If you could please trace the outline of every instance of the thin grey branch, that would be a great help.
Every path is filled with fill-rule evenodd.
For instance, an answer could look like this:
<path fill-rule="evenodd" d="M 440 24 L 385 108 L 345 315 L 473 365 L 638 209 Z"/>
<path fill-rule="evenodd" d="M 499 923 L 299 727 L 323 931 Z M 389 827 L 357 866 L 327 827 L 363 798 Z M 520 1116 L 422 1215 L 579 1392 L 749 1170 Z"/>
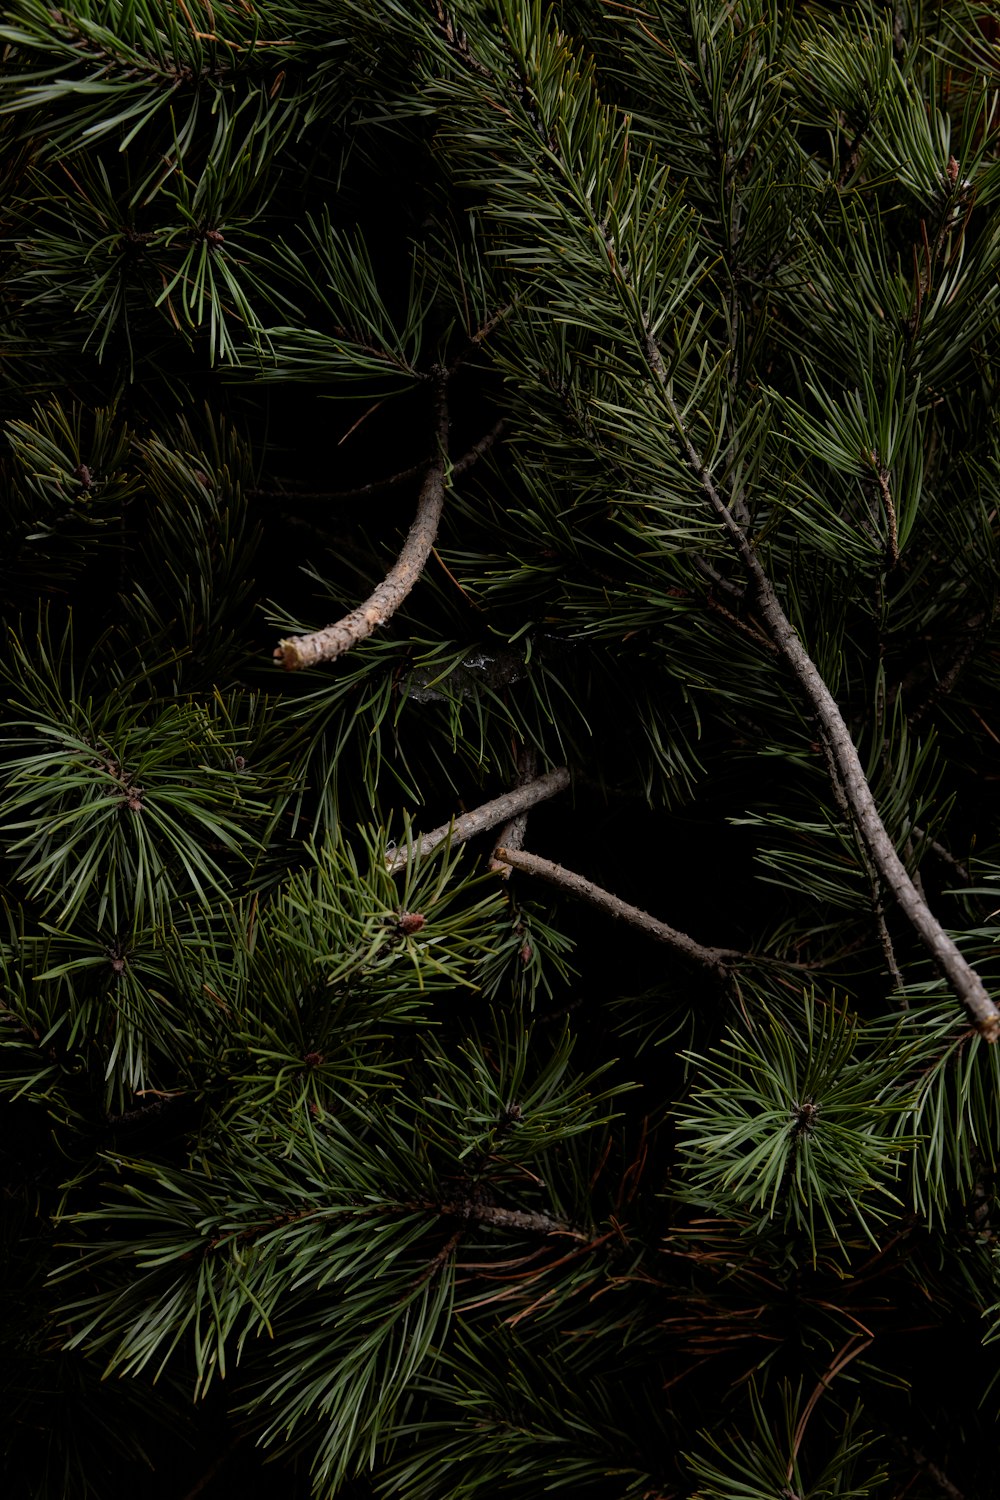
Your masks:
<path fill-rule="evenodd" d="M 422 836 L 411 846 L 403 846 L 387 856 L 387 866 L 391 874 L 403 869 L 413 855 L 425 855 L 446 840 L 456 844 L 503 823 L 569 787 L 570 775 L 566 768 L 559 768 L 522 785 Z"/>
<path fill-rule="evenodd" d="M 501 829 L 496 841 L 496 845 L 518 850 L 523 847 L 528 821 L 528 811 L 526 808 L 507 821 Z M 531 745 L 522 746 L 518 759 L 519 774 L 514 787 L 522 786 L 534 778 L 537 772 L 537 753 Z M 490 861 L 490 870 L 505 879 L 511 874 L 511 866 L 497 860 L 494 854 Z"/>
<path fill-rule="evenodd" d="M 443 509 L 446 486 L 448 415 L 443 378 L 437 385 L 436 433 L 438 452 L 428 469 L 419 497 L 417 512 L 397 561 L 366 601 L 340 620 L 318 631 L 280 640 L 273 657 L 287 670 L 298 670 L 336 659 L 366 638 L 391 618 L 409 594 L 421 575 L 434 544 Z"/>
<path fill-rule="evenodd" d="M 674 928 L 598 886 L 584 877 L 539 856 L 500 846 L 494 852 L 494 858 L 528 874 L 553 884 L 613 917 L 625 922 L 670 947 L 681 957 L 708 968 L 718 977 L 726 977 L 731 966 L 746 959 L 746 955 L 737 950 L 704 946 L 686 934 Z"/>

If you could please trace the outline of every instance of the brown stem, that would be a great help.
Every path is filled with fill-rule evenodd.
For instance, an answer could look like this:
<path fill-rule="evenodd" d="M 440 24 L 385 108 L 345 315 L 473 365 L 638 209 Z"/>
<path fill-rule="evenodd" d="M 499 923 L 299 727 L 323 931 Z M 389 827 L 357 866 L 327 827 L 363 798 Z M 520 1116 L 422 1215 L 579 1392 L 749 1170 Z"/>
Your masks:
<path fill-rule="evenodd" d="M 471 1222 L 493 1228 L 519 1230 L 523 1232 L 545 1235 L 556 1233 L 566 1234 L 578 1239 L 587 1238 L 571 1226 L 544 1213 L 527 1210 L 510 1209 L 495 1205 L 463 1200 L 424 1205 L 443 1214 L 461 1218 Z"/>
<path fill-rule="evenodd" d="M 512 310 L 515 303 L 511 302 L 502 306 L 492 315 L 472 334 L 468 336 L 466 345 L 454 358 L 448 368 L 448 374 L 452 373 L 482 345 L 492 332 L 508 315 Z"/>
<path fill-rule="evenodd" d="M 813 1391 L 799 1420 L 793 1438 L 792 1451 L 786 1475 L 786 1482 L 790 1482 L 794 1472 L 794 1467 L 807 1425 L 816 1406 L 834 1378 L 856 1357 L 865 1351 L 873 1341 L 871 1336 L 863 1337 L 858 1341 L 858 1335 L 853 1335 L 838 1353 L 820 1379 Z"/>
<path fill-rule="evenodd" d="M 895 568 L 899 560 L 898 528 L 895 508 L 889 483 L 890 473 L 881 462 L 872 454 L 873 459 L 876 463 L 876 475 L 883 509 L 886 520 L 888 536 L 887 549 L 887 559 L 889 569 Z"/>
<path fill-rule="evenodd" d="M 403 847 L 388 855 L 386 861 L 389 871 L 394 874 L 406 866 L 412 856 L 424 856 L 447 839 L 454 845 L 502 823 L 566 789 L 571 783 L 567 768 L 558 768 L 462 815 L 418 838 L 412 846 Z"/>
<path fill-rule="evenodd" d="M 757 614 L 790 668 L 819 721 L 861 842 L 868 852 L 882 880 L 986 1040 L 993 1043 L 1000 1034 L 1000 1014 L 983 983 L 929 909 L 915 887 L 881 819 L 852 738 L 838 706 L 784 610 L 744 526 L 737 520 L 689 437 L 674 399 L 662 357 L 653 337 L 647 332 L 645 342 L 647 356 L 675 431 L 680 452 L 699 483 L 706 500 L 744 566 L 755 591 Z"/>
<path fill-rule="evenodd" d="M 875 914 L 880 943 L 887 968 L 893 982 L 893 992 L 899 996 L 901 1009 L 909 1010 L 909 1003 L 905 993 L 904 981 L 895 956 L 895 952 L 886 921 L 884 908 L 880 891 L 876 887 L 875 896 Z"/>
<path fill-rule="evenodd" d="M 758 629 L 748 624 L 735 615 L 709 593 L 704 600 L 706 607 L 712 612 L 725 619 L 732 627 L 751 640 L 756 646 L 764 648 L 774 655 L 778 655 L 778 647 Z"/>
<path fill-rule="evenodd" d="M 409 594 L 421 575 L 434 543 L 443 509 L 446 486 L 448 416 L 444 379 L 439 379 L 437 389 L 436 431 L 438 454 L 429 467 L 419 497 L 417 512 L 397 561 L 366 601 L 340 620 L 318 631 L 280 640 L 273 657 L 287 670 L 298 670 L 336 659 L 366 638 L 391 618 Z"/>
<path fill-rule="evenodd" d="M 738 600 L 742 600 L 745 594 L 745 585 L 737 584 L 726 578 L 704 557 L 695 554 L 691 557 L 693 564 L 699 573 L 719 588 Z"/>
<path fill-rule="evenodd" d="M 527 852 L 498 847 L 493 854 L 496 859 L 561 888 L 618 919 L 628 923 L 655 940 L 665 943 L 682 957 L 709 968 L 719 977 L 726 977 L 732 965 L 743 960 L 747 956 L 737 950 L 704 946 L 686 934 L 673 928 L 579 875 L 545 859 Z"/>

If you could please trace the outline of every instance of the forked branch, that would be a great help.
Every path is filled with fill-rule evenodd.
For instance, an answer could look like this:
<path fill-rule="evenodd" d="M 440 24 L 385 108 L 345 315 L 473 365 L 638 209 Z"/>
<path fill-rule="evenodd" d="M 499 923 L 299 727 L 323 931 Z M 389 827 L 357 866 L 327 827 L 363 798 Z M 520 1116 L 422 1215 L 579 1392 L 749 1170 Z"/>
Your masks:
<path fill-rule="evenodd" d="M 496 847 L 503 846 L 509 849 L 520 850 L 523 846 L 526 834 L 528 821 L 528 810 L 524 809 L 508 820 L 500 830 L 496 840 Z M 515 786 L 521 786 L 535 778 L 537 769 L 537 755 L 534 747 L 527 745 L 522 747 L 518 759 L 519 774 Z M 497 860 L 494 854 L 490 861 L 489 869 L 506 880 L 509 876 L 512 868 L 509 864 Z"/>
<path fill-rule="evenodd" d="M 387 867 L 392 874 L 404 868 L 413 855 L 425 855 L 447 839 L 455 844 L 502 824 L 570 786 L 570 772 L 565 768 L 559 768 L 532 780 L 471 811 L 460 816 L 420 837 L 412 846 L 403 846 L 387 856 Z"/>

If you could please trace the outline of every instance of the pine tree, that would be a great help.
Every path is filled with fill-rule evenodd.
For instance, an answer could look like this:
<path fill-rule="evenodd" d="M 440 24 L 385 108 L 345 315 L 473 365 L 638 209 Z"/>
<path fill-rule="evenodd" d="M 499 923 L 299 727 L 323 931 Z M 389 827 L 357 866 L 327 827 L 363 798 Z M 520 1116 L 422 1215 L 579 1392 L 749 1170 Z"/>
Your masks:
<path fill-rule="evenodd" d="M 815 0 L 322 0 L 8 0 L 1 26 L 3 499 L 2 963 L 4 1479 L 18 1498 L 255 1493 L 438 1500 L 570 1493 L 610 1500 L 810 1500 L 993 1493 L 992 1420 L 1000 1326 L 996 747 L 999 739 L 1000 71 L 995 4 Z"/>

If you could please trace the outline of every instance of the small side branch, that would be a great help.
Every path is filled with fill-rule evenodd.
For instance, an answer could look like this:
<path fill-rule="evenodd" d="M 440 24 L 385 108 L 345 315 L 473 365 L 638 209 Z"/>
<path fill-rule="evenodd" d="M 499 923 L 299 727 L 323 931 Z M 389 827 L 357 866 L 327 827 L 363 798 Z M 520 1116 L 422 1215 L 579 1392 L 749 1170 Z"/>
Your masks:
<path fill-rule="evenodd" d="M 951 867 L 965 884 L 971 884 L 971 877 L 967 866 L 938 841 L 928 836 L 925 830 L 913 823 L 910 829 L 911 838 L 930 849 L 940 860 Z"/>
<path fill-rule="evenodd" d="M 219 1453 L 205 1472 L 185 1495 L 184 1500 L 194 1500 L 199 1495 L 211 1484 L 222 1469 L 229 1461 L 240 1439 L 238 1436 L 231 1439 L 224 1450 Z"/>
<path fill-rule="evenodd" d="M 428 469 L 419 497 L 417 512 L 396 563 L 366 601 L 340 620 L 318 631 L 280 640 L 273 657 L 287 670 L 298 670 L 336 659 L 365 639 L 392 617 L 411 591 L 422 573 L 435 541 L 444 503 L 446 484 L 448 417 L 444 381 L 440 379 L 437 389 L 436 433 L 438 453 Z"/>
<path fill-rule="evenodd" d="M 494 858 L 528 874 L 549 882 L 615 918 L 625 922 L 670 947 L 681 957 L 710 969 L 717 977 L 725 978 L 733 965 L 745 959 L 746 955 L 737 950 L 704 946 L 686 934 L 674 928 L 598 886 L 584 877 L 543 858 L 524 851 L 499 846 L 494 852 Z"/>
<path fill-rule="evenodd" d="M 506 418 L 500 418 L 489 431 L 485 434 L 454 462 L 451 473 L 453 479 L 459 478 L 483 456 L 506 431 L 508 424 Z"/>
<path fill-rule="evenodd" d="M 523 810 L 508 820 L 500 830 L 496 840 L 496 846 L 505 846 L 510 849 L 519 850 L 523 847 L 528 821 L 528 810 Z M 518 759 L 519 774 L 515 786 L 519 788 L 534 778 L 537 770 L 537 756 L 533 747 L 524 745 Z M 490 870 L 505 879 L 509 877 L 512 867 L 508 864 L 498 861 L 494 855 L 490 861 Z"/>
<path fill-rule="evenodd" d="M 387 867 L 392 874 L 404 869 L 413 855 L 425 855 L 446 840 L 456 844 L 487 830 L 498 826 L 570 787 L 570 774 L 567 768 L 559 768 L 522 785 L 420 837 L 413 846 L 400 848 L 387 856 Z"/>

